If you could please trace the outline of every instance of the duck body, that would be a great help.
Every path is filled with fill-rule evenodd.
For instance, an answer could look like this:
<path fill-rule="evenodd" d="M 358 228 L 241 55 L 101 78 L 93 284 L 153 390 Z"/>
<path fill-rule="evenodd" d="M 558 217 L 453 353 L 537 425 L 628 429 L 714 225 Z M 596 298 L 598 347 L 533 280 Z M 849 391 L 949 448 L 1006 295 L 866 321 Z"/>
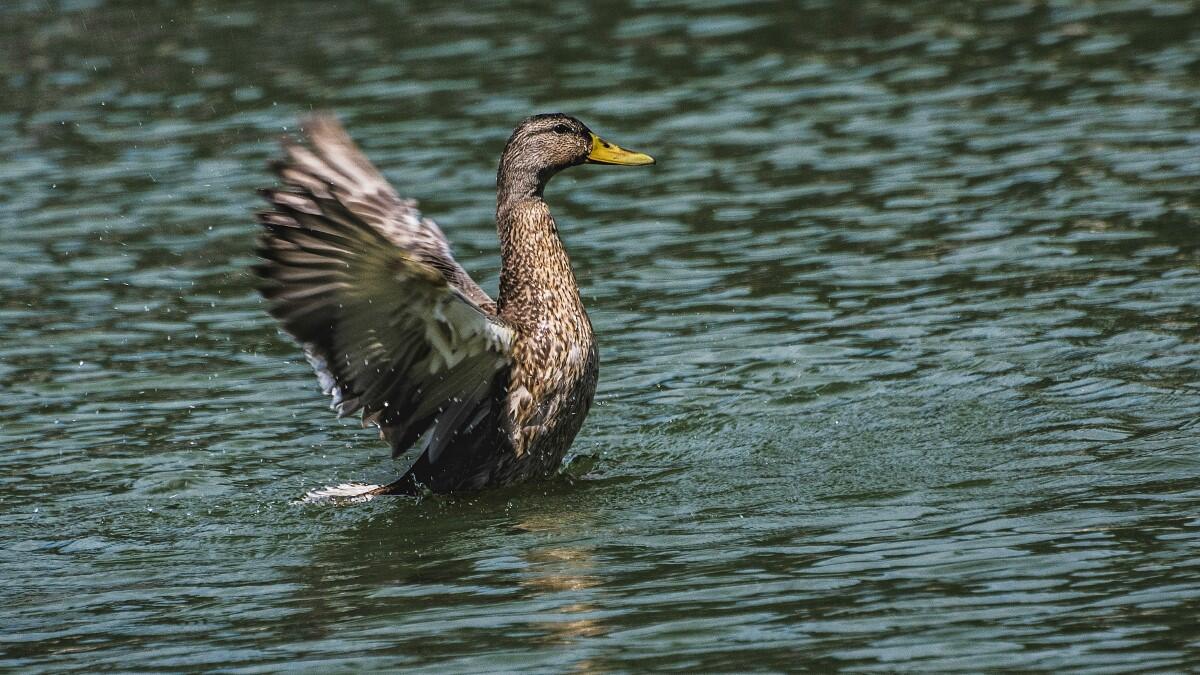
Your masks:
<path fill-rule="evenodd" d="M 508 246 L 503 255 L 506 273 L 502 274 L 499 307 L 500 318 L 516 328 L 518 334 L 508 387 L 507 418 L 513 421 L 511 436 L 516 463 L 543 474 L 557 467 L 582 425 L 592 403 L 598 377 L 599 358 L 592 326 L 581 299 L 570 266 L 545 203 L 536 197 L 513 206 L 510 212 L 500 211 L 497 221 L 516 229 L 520 241 L 538 241 L 538 246 Z"/>
<path fill-rule="evenodd" d="M 384 487 L 385 491 L 407 493 L 421 485 L 436 492 L 452 492 L 511 484 L 554 472 L 581 428 L 592 403 L 598 378 L 598 355 L 593 329 L 580 297 L 567 255 L 555 230 L 547 205 L 539 197 L 499 207 L 496 221 L 509 236 L 502 236 L 502 270 L 496 316 L 514 331 L 510 367 L 497 376 L 503 378 L 485 423 L 465 436 L 435 463 L 422 456 L 399 483 Z"/>
<path fill-rule="evenodd" d="M 451 493 L 511 484 L 554 472 L 582 426 L 595 392 L 599 365 L 595 337 L 554 220 L 542 195 L 546 184 L 559 170 L 581 163 L 650 164 L 653 159 L 604 142 L 573 117 L 555 114 L 527 117 L 509 138 L 498 169 L 496 218 L 502 261 L 498 301 L 492 301 L 454 260 L 440 228 L 417 212 L 414 202 L 400 198 L 331 117 L 316 117 L 307 125 L 309 146 L 286 145 L 288 158 L 275 166 L 286 188 L 263 191 L 273 209 L 258 216 L 265 229 L 258 249 L 265 262 L 257 267 L 271 312 L 302 346 L 339 416 L 362 411 L 364 425 L 376 425 L 396 456 L 416 446 L 420 456 L 397 482 L 371 490 L 371 494 Z"/>

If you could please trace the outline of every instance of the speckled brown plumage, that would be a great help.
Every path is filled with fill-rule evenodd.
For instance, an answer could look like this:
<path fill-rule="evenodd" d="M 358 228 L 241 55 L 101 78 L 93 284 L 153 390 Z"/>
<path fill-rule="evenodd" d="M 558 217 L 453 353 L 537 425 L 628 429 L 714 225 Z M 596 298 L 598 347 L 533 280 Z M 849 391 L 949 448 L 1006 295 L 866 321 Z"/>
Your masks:
<path fill-rule="evenodd" d="M 584 162 L 646 164 L 654 160 L 603 142 L 575 118 L 556 114 L 529 117 L 516 128 L 502 154 L 497 179 L 497 223 L 502 259 L 499 300 L 493 302 L 454 259 L 438 225 L 422 217 L 413 201 L 401 199 L 330 116 L 316 116 L 305 126 L 308 145 L 285 143 L 287 158 L 274 166 L 285 187 L 263 191 L 272 208 L 258 216 L 264 230 L 258 249 L 264 261 L 257 269 L 271 312 L 303 348 L 339 416 L 361 411 L 364 425 L 374 424 L 398 455 L 416 445 L 422 453 L 403 478 L 373 493 L 413 494 L 424 488 L 437 492 L 452 492 L 513 483 L 554 471 L 582 425 L 594 395 L 599 365 L 595 341 L 571 267 L 542 191 L 556 172 Z"/>

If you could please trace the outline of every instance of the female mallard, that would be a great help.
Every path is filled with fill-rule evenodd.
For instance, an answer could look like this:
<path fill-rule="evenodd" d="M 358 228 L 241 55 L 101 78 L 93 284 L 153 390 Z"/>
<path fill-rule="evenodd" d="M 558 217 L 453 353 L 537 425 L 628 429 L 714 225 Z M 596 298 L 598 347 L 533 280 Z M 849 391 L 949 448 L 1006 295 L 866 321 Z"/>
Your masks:
<path fill-rule="evenodd" d="M 651 156 L 624 150 L 599 138 L 580 121 L 560 113 L 528 117 L 515 129 L 502 153 L 498 170 L 496 219 L 502 258 L 499 298 L 494 302 L 452 257 L 448 240 L 434 222 L 421 216 L 414 201 L 402 199 L 331 116 L 317 116 L 307 124 L 308 147 L 285 142 L 286 158 L 273 167 L 286 187 L 262 191 L 273 208 L 257 216 L 264 227 L 258 250 L 264 262 L 256 267 L 272 314 L 300 344 L 340 417 L 362 410 L 363 425 L 374 424 L 398 456 L 420 440 L 420 457 L 400 479 L 370 494 L 414 494 L 425 488 L 441 493 L 509 484 L 554 471 L 580 428 L 593 398 L 599 366 L 593 332 L 554 221 L 542 196 L 546 183 L 560 170 L 583 163 L 653 165 Z"/>

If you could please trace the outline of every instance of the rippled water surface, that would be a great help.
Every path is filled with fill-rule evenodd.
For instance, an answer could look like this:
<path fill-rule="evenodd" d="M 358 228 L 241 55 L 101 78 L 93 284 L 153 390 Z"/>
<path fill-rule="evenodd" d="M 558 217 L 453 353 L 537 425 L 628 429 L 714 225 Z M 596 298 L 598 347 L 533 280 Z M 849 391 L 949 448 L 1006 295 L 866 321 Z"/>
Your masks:
<path fill-rule="evenodd" d="M 572 2 L 462 8 L 450 3 L 119 2 L 15 0 L 0 9 L 0 670 L 363 669 L 621 671 L 662 668 L 697 670 L 1186 670 L 1200 667 L 1200 340 L 1200 8 L 1192 2 Z M 492 219 L 495 160 L 513 124 L 531 111 L 570 111 L 612 140 L 659 157 L 651 171 L 582 167 L 557 178 L 548 191 L 599 336 L 603 364 L 598 402 L 569 457 L 574 478 L 475 496 L 337 506 L 295 503 L 305 491 L 335 482 L 390 480 L 401 470 L 371 432 L 334 420 L 298 350 L 277 332 L 252 287 L 253 209 L 278 137 L 311 108 L 333 108 L 397 186 L 441 222 L 464 265 L 493 290 L 499 269 Z"/>

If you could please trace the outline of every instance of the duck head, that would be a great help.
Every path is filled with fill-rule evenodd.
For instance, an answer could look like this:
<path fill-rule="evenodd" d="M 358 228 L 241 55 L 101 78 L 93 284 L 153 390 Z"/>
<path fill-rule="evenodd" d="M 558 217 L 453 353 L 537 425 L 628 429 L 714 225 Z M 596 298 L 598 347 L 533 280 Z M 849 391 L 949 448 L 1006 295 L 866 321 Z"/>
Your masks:
<path fill-rule="evenodd" d="M 636 166 L 654 164 L 655 160 L 648 155 L 624 149 L 599 137 L 580 121 L 570 116 L 559 113 L 533 115 L 522 121 L 510 136 L 501 158 L 497 183 L 501 192 L 525 192 L 539 196 L 546 183 L 558 172 L 569 167 L 585 163 Z"/>

